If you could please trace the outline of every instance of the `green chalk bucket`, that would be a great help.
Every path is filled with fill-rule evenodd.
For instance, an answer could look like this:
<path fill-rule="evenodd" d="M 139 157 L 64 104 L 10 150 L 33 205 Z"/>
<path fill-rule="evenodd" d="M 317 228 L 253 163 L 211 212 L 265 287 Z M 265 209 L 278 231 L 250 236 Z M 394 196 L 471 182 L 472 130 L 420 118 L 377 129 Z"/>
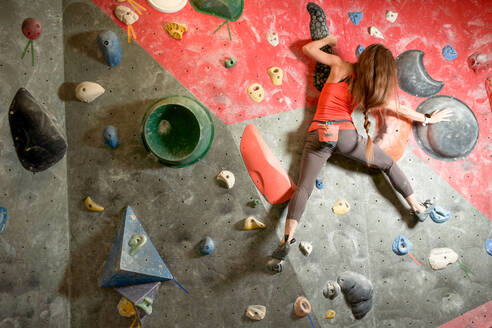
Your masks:
<path fill-rule="evenodd" d="M 142 123 L 142 131 L 141 136 L 146 149 L 158 158 L 159 162 L 165 165 L 175 167 L 181 167 L 193 164 L 205 155 L 208 151 L 212 143 L 214 134 L 214 126 L 209 112 L 203 105 L 192 99 L 184 96 L 173 96 L 160 100 L 149 108 L 144 116 Z"/>

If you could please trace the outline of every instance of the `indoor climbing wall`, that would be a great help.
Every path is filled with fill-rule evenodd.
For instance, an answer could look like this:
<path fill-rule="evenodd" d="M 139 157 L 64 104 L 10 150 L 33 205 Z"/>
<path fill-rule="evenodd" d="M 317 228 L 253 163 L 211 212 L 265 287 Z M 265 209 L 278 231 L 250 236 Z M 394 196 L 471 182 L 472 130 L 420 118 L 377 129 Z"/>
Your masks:
<path fill-rule="evenodd" d="M 214 113 L 227 124 L 315 105 L 318 93 L 310 82 L 314 66 L 302 53 L 301 48 L 310 38 L 309 29 L 309 15 L 306 9 L 307 1 L 290 0 L 281 2 L 255 1 L 246 1 L 243 14 L 236 22 L 230 22 L 231 40 L 225 26 L 213 33 L 223 23 L 224 19 L 196 12 L 189 3 L 181 11 L 171 14 L 163 14 L 149 7 L 133 25 L 138 43 Z M 339 38 L 335 52 L 350 61 L 355 61 L 357 46 L 365 47 L 373 43 L 381 43 L 390 48 L 396 56 L 406 50 L 417 49 L 424 52 L 423 67 L 434 79 L 445 82 L 439 94 L 453 96 L 464 102 L 471 108 L 479 123 L 480 132 L 477 145 L 465 161 L 449 162 L 437 161 L 418 148 L 413 137 L 409 138 L 411 149 L 436 172 L 488 217 L 492 219 L 492 208 L 489 200 L 490 188 L 488 180 L 480 178 L 490 170 L 488 146 L 491 124 L 488 118 L 491 109 L 485 87 L 488 69 L 482 70 L 477 73 L 468 66 L 467 58 L 476 52 L 487 55 L 492 52 L 491 31 L 485 27 L 490 25 L 490 12 L 484 1 L 464 1 L 448 2 L 444 5 L 439 1 L 387 1 L 376 5 L 369 1 L 316 1 L 325 11 L 329 32 Z M 169 22 L 185 23 L 188 28 L 181 40 L 172 39 L 162 27 Z M 257 82 L 265 89 L 265 98 L 260 104 L 248 98 L 247 87 Z M 274 86 L 266 72 L 272 65 L 284 69 L 284 81 L 281 87 Z M 118 24 L 126 30 L 126 25 L 120 22 L 114 14 L 115 2 L 102 0 L 93 1 Z M 402 102 L 415 108 L 427 98 L 414 97 L 402 91 L 399 95 Z M 443 49 L 450 45 L 458 55 L 454 60 L 447 60 L 443 55 Z M 278 34 L 279 44 L 275 47 L 268 42 L 267 36 L 271 31 Z M 362 12 L 362 17 L 356 26 L 349 17 L 348 12 Z M 224 61 L 231 57 L 237 58 L 238 62 L 232 69 L 225 69 Z M 376 27 L 385 39 L 369 35 L 369 27 Z M 387 21 L 386 16 L 388 9 L 398 14 L 394 22 Z"/>

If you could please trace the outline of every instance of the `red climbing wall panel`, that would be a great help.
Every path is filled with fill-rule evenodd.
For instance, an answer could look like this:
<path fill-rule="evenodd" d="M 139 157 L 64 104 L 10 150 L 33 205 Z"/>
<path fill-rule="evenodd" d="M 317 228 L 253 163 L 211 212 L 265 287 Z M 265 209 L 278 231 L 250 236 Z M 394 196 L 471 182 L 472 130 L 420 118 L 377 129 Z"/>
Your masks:
<path fill-rule="evenodd" d="M 285 0 L 281 1 L 247 0 L 242 17 L 237 21 L 230 24 L 233 41 L 229 41 L 226 25 L 215 34 L 211 33 L 224 21 L 219 18 L 198 13 L 188 4 L 179 13 L 167 14 L 156 12 L 145 0 L 136 0 L 147 9 L 134 25 L 138 43 L 216 115 L 228 124 L 314 105 L 319 94 L 312 85 L 312 74 L 315 64 L 302 56 L 301 47 L 310 39 L 309 28 L 309 17 L 305 0 Z M 451 1 L 443 2 L 439 0 L 397 0 L 376 3 L 370 0 L 353 1 L 345 0 L 316 1 L 326 11 L 330 33 L 339 36 L 336 52 L 351 61 L 355 61 L 355 50 L 358 44 L 365 46 L 377 42 L 383 43 L 397 55 L 405 50 L 416 49 L 424 51 L 424 64 L 432 78 L 444 81 L 445 85 L 440 94 L 455 96 L 465 102 L 474 112 L 479 121 L 480 135 L 477 146 L 467 158 L 454 162 L 443 162 L 428 157 L 417 145 L 414 139 L 410 137 L 412 150 L 438 174 L 492 220 L 491 189 L 492 153 L 490 149 L 491 111 L 484 83 L 487 76 L 492 75 L 490 69 L 475 74 L 467 65 L 467 57 L 474 52 L 492 53 L 492 14 L 488 0 Z M 172 21 L 187 24 L 188 30 L 181 41 L 173 39 L 164 31 L 163 26 Z M 254 82 L 262 84 L 266 93 L 265 101 L 259 103 L 252 102 L 246 94 L 247 87 Z M 284 71 L 284 81 L 281 87 L 275 87 L 265 71 L 272 66 L 280 66 Z M 112 13 L 119 2 L 106 0 L 93 0 L 102 10 L 122 27 L 127 29 Z M 458 53 L 458 58 L 452 61 L 445 60 L 441 54 L 442 48 L 448 44 L 453 46 Z M 425 99 L 410 96 L 402 91 L 399 96 L 404 103 L 416 107 Z M 277 31 L 281 42 L 276 48 L 272 46 L 265 40 L 267 31 Z M 348 11 L 363 11 L 363 17 L 359 25 L 355 26 L 348 17 Z M 376 26 L 385 36 L 384 40 L 371 37 L 367 31 L 369 26 Z M 230 71 L 223 66 L 224 59 L 234 55 L 239 61 Z M 394 24 L 385 19 L 386 9 L 398 12 L 398 18 Z"/>
<path fill-rule="evenodd" d="M 492 327 L 492 301 L 490 301 L 444 324 L 437 328 L 461 328 L 465 327 L 476 328 L 488 328 Z"/>

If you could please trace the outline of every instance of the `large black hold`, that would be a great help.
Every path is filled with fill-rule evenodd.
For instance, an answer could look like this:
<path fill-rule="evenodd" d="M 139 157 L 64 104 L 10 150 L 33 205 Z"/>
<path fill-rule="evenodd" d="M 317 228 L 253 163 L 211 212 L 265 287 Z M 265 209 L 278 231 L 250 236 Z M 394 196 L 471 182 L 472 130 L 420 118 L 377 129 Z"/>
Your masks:
<path fill-rule="evenodd" d="M 341 273 L 337 279 L 338 284 L 339 284 L 347 302 L 351 307 L 353 315 L 357 319 L 361 319 L 372 309 L 373 303 L 373 285 L 367 278 L 360 274 L 348 271 Z"/>
<path fill-rule="evenodd" d="M 324 12 L 321 7 L 314 3 L 311 2 L 307 4 L 307 9 L 309 13 L 311 18 L 310 23 L 310 31 L 311 37 L 313 41 L 322 39 L 330 34 L 326 22 L 326 17 Z M 329 76 L 331 70 L 330 66 L 317 62 L 316 65 L 313 77 L 314 79 L 314 85 L 320 92 Z M 333 50 L 331 46 L 327 45 L 323 47 L 322 46 L 321 50 L 329 54 L 333 54 Z"/>
<path fill-rule="evenodd" d="M 64 157 L 67 147 L 67 145 L 61 129 L 53 116 L 41 106 L 31 94 L 24 88 L 20 88 L 17 92 L 10 106 L 9 113 L 9 122 L 14 143 L 18 157 L 23 167 L 32 172 L 39 172 L 47 169 Z"/>

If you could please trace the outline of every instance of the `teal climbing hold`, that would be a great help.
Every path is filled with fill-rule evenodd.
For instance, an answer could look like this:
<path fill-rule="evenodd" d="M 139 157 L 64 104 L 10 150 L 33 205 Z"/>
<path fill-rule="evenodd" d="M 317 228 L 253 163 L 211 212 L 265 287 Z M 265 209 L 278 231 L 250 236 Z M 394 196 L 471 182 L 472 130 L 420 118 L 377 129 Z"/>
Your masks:
<path fill-rule="evenodd" d="M 113 244 L 110 255 L 103 273 L 100 283 L 100 287 L 109 287 L 130 285 L 137 284 L 160 281 L 166 281 L 174 278 L 171 274 L 141 225 L 132 208 L 128 205 L 118 231 L 117 236 Z M 138 242 L 140 245 L 138 252 L 131 253 L 134 248 L 134 243 L 130 243 L 131 239 L 136 236 L 142 239 Z M 142 243 L 143 235 L 145 237 L 146 243 Z"/>
<path fill-rule="evenodd" d="M 202 13 L 219 17 L 229 21 L 233 22 L 240 18 L 244 8 L 244 0 L 189 0 L 195 10 Z"/>
<path fill-rule="evenodd" d="M 154 300 L 158 292 L 161 282 L 151 282 L 153 283 L 148 283 L 119 287 L 115 287 L 116 291 L 128 300 L 135 306 L 137 315 L 138 322 L 142 325 L 147 316 L 151 314 L 151 313 L 148 313 L 149 307 L 146 312 L 142 305 L 145 300 L 149 300 L 152 305 Z M 150 312 L 152 308 L 150 305 Z"/>

